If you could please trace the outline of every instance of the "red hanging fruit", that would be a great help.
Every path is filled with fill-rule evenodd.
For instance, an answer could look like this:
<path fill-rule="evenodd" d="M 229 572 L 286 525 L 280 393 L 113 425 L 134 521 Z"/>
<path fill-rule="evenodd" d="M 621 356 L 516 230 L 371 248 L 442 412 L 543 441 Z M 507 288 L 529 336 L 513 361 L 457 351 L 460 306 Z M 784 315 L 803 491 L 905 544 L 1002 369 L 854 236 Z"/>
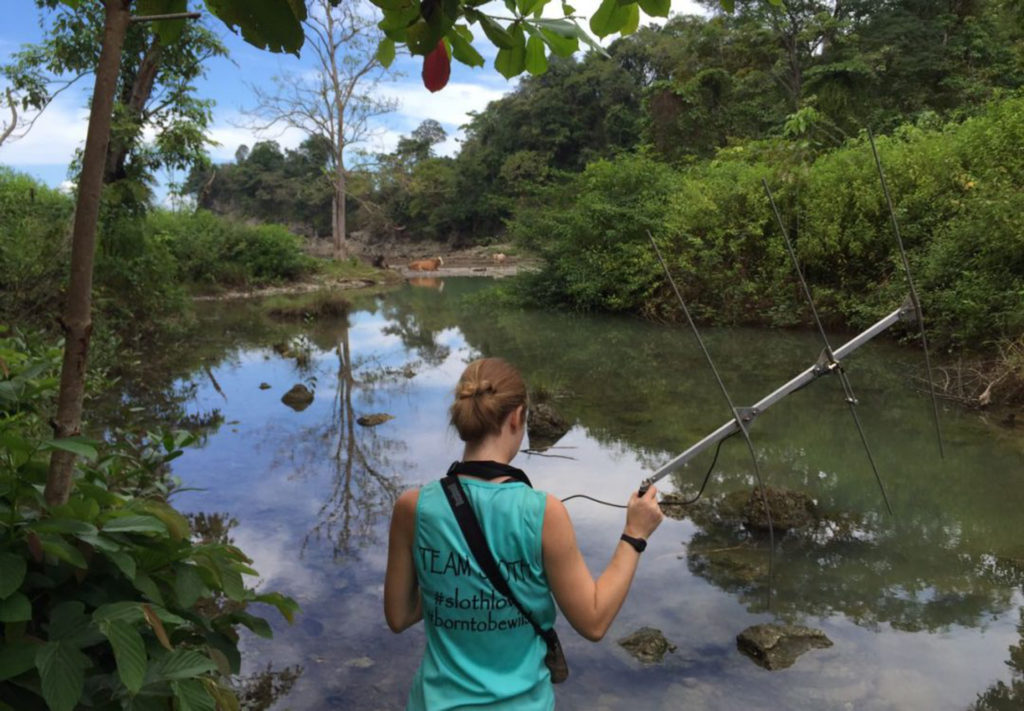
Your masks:
<path fill-rule="evenodd" d="M 435 49 L 425 56 L 422 71 L 422 77 L 424 85 L 430 92 L 437 92 L 447 85 L 450 75 L 450 60 L 443 40 L 439 40 Z"/>

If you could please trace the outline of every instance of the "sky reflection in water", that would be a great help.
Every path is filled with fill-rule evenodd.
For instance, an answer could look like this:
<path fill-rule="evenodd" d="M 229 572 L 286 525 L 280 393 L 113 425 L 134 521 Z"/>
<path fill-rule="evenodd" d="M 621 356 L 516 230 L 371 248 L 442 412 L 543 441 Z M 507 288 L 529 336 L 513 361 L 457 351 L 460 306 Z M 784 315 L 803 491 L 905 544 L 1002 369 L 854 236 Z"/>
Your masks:
<path fill-rule="evenodd" d="M 486 285 L 450 281 L 443 292 L 405 287 L 339 321 L 292 329 L 307 337 L 313 360 L 304 368 L 274 352 L 270 344 L 229 349 L 213 371 L 226 400 L 199 373 L 191 413 L 219 407 L 228 423 L 174 463 L 174 473 L 203 492 L 183 492 L 176 503 L 186 510 L 229 513 L 239 521 L 233 538 L 254 560 L 263 586 L 296 597 L 304 611 L 293 627 L 274 620 L 275 639 L 246 639 L 248 669 L 302 665 L 303 676 L 277 708 L 369 710 L 401 708 L 424 644 L 421 627 L 393 636 L 384 625 L 381 600 L 389 510 L 398 491 L 440 477 L 462 446 L 445 421 L 451 390 L 468 359 L 501 354 L 521 366 L 528 380 L 557 395 L 556 405 L 578 423 L 552 452 L 574 459 L 521 455 L 514 463 L 526 469 L 536 486 L 563 497 L 576 492 L 623 502 L 649 470 L 727 418 L 689 336 L 679 329 L 621 319 L 504 312 L 468 305 L 459 297 Z M 816 383 L 759 419 L 753 437 L 773 485 L 802 489 L 833 510 L 853 512 L 865 522 L 860 539 L 814 543 L 782 539 L 777 552 L 773 610 L 781 619 L 820 628 L 836 643 L 831 649 L 810 651 L 785 671 L 766 673 L 736 651 L 735 635 L 748 625 L 774 619 L 764 608 L 767 553 L 753 552 L 753 573 L 710 552 L 735 544 L 736 531 L 705 530 L 689 520 L 666 520 L 651 542 L 626 604 L 603 643 L 586 643 L 558 620 L 573 676 L 556 690 L 559 709 L 966 709 L 998 679 L 1009 680 L 1008 647 L 1022 643 L 1016 625 L 1021 604 L 1021 450 L 968 415 L 942 413 L 950 455 L 938 461 L 926 402 L 905 383 L 913 353 L 873 344 L 853 358 L 849 375 L 863 403 L 860 411 L 896 510 L 893 520 L 885 512 L 835 383 Z M 753 401 L 807 365 L 818 352 L 812 335 L 719 329 L 706 334 L 736 400 Z M 605 566 L 623 522 L 623 512 L 584 501 L 569 502 L 584 555 L 594 573 Z M 657 627 L 679 648 L 659 665 L 642 666 L 614 642 L 644 625 Z M 741 442 L 725 445 L 707 497 L 750 486 L 749 461 Z M 316 388 L 313 405 L 294 413 L 279 398 L 298 381 Z M 661 488 L 694 492 L 708 459 Z M 353 417 L 380 412 L 396 418 L 372 429 L 352 424 Z"/>

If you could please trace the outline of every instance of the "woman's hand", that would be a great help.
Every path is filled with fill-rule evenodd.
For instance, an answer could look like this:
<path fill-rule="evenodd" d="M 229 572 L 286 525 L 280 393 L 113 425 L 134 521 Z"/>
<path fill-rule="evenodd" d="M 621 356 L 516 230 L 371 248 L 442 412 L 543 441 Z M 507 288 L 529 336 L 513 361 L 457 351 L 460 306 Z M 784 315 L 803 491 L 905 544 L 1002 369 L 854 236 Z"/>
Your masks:
<path fill-rule="evenodd" d="M 632 494 L 627 506 L 627 517 L 624 531 L 627 535 L 647 539 L 657 529 L 664 517 L 656 498 L 657 492 L 655 486 L 650 486 L 643 496 L 639 496 L 636 492 Z"/>

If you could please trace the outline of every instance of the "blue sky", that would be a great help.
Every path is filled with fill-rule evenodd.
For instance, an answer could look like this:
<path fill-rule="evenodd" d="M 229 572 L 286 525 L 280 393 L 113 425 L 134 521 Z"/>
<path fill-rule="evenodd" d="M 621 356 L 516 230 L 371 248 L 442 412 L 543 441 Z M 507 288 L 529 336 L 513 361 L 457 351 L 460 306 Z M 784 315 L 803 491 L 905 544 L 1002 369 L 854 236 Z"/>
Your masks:
<path fill-rule="evenodd" d="M 420 77 L 421 58 L 399 56 L 391 67 L 395 75 L 378 87 L 379 93 L 398 99 L 398 110 L 378 120 L 377 136 L 362 148 L 372 151 L 389 151 L 401 135 L 408 134 L 427 118 L 439 121 L 450 136 L 439 152 L 451 155 L 458 151 L 459 126 L 467 121 L 469 111 L 478 111 L 516 86 L 516 80 L 508 81 L 490 66 L 496 51 L 477 29 L 475 46 L 488 61 L 488 66 L 474 69 L 453 61 L 450 83 L 440 92 L 432 94 L 423 87 Z M 235 36 L 217 19 L 209 16 L 204 20 L 220 37 L 229 50 L 229 57 L 210 60 L 206 77 L 197 86 L 199 96 L 215 100 L 210 136 L 219 144 L 209 148 L 214 162 L 231 161 L 238 146 L 262 139 L 277 139 L 282 146 L 293 147 L 304 138 L 296 129 L 258 134 L 246 127 L 245 110 L 254 104 L 252 85 L 270 88 L 272 76 L 305 73 L 314 68 L 308 51 L 299 56 L 274 54 L 256 49 Z M 0 145 L 0 163 L 34 176 L 52 186 L 58 186 L 67 179 L 67 168 L 75 150 L 83 144 L 87 121 L 87 99 L 92 87 L 92 77 L 86 77 L 73 89 L 55 99 L 24 138 Z M 6 63 L 10 54 L 23 44 L 38 41 L 42 34 L 39 24 L 40 13 L 33 0 L 4 0 L 4 21 L 0 28 L 0 63 Z M 700 13 L 700 7 L 692 0 L 672 0 L 673 13 Z M 580 15 L 588 16 L 597 6 L 597 0 L 580 0 L 573 2 Z M 162 182 L 185 179 L 183 175 L 163 176 Z M 560 3 L 550 2 L 551 9 L 556 10 Z M 503 15 L 504 6 L 493 10 Z"/>

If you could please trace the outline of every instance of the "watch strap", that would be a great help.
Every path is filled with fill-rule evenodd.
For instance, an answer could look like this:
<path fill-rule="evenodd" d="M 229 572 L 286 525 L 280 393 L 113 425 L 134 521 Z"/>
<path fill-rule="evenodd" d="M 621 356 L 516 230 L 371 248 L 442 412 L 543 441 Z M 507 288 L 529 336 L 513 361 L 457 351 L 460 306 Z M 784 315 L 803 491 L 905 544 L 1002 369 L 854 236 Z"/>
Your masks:
<path fill-rule="evenodd" d="M 624 541 L 631 545 L 638 553 L 642 553 L 647 548 L 647 539 L 630 536 L 624 533 L 620 536 L 620 540 Z"/>

